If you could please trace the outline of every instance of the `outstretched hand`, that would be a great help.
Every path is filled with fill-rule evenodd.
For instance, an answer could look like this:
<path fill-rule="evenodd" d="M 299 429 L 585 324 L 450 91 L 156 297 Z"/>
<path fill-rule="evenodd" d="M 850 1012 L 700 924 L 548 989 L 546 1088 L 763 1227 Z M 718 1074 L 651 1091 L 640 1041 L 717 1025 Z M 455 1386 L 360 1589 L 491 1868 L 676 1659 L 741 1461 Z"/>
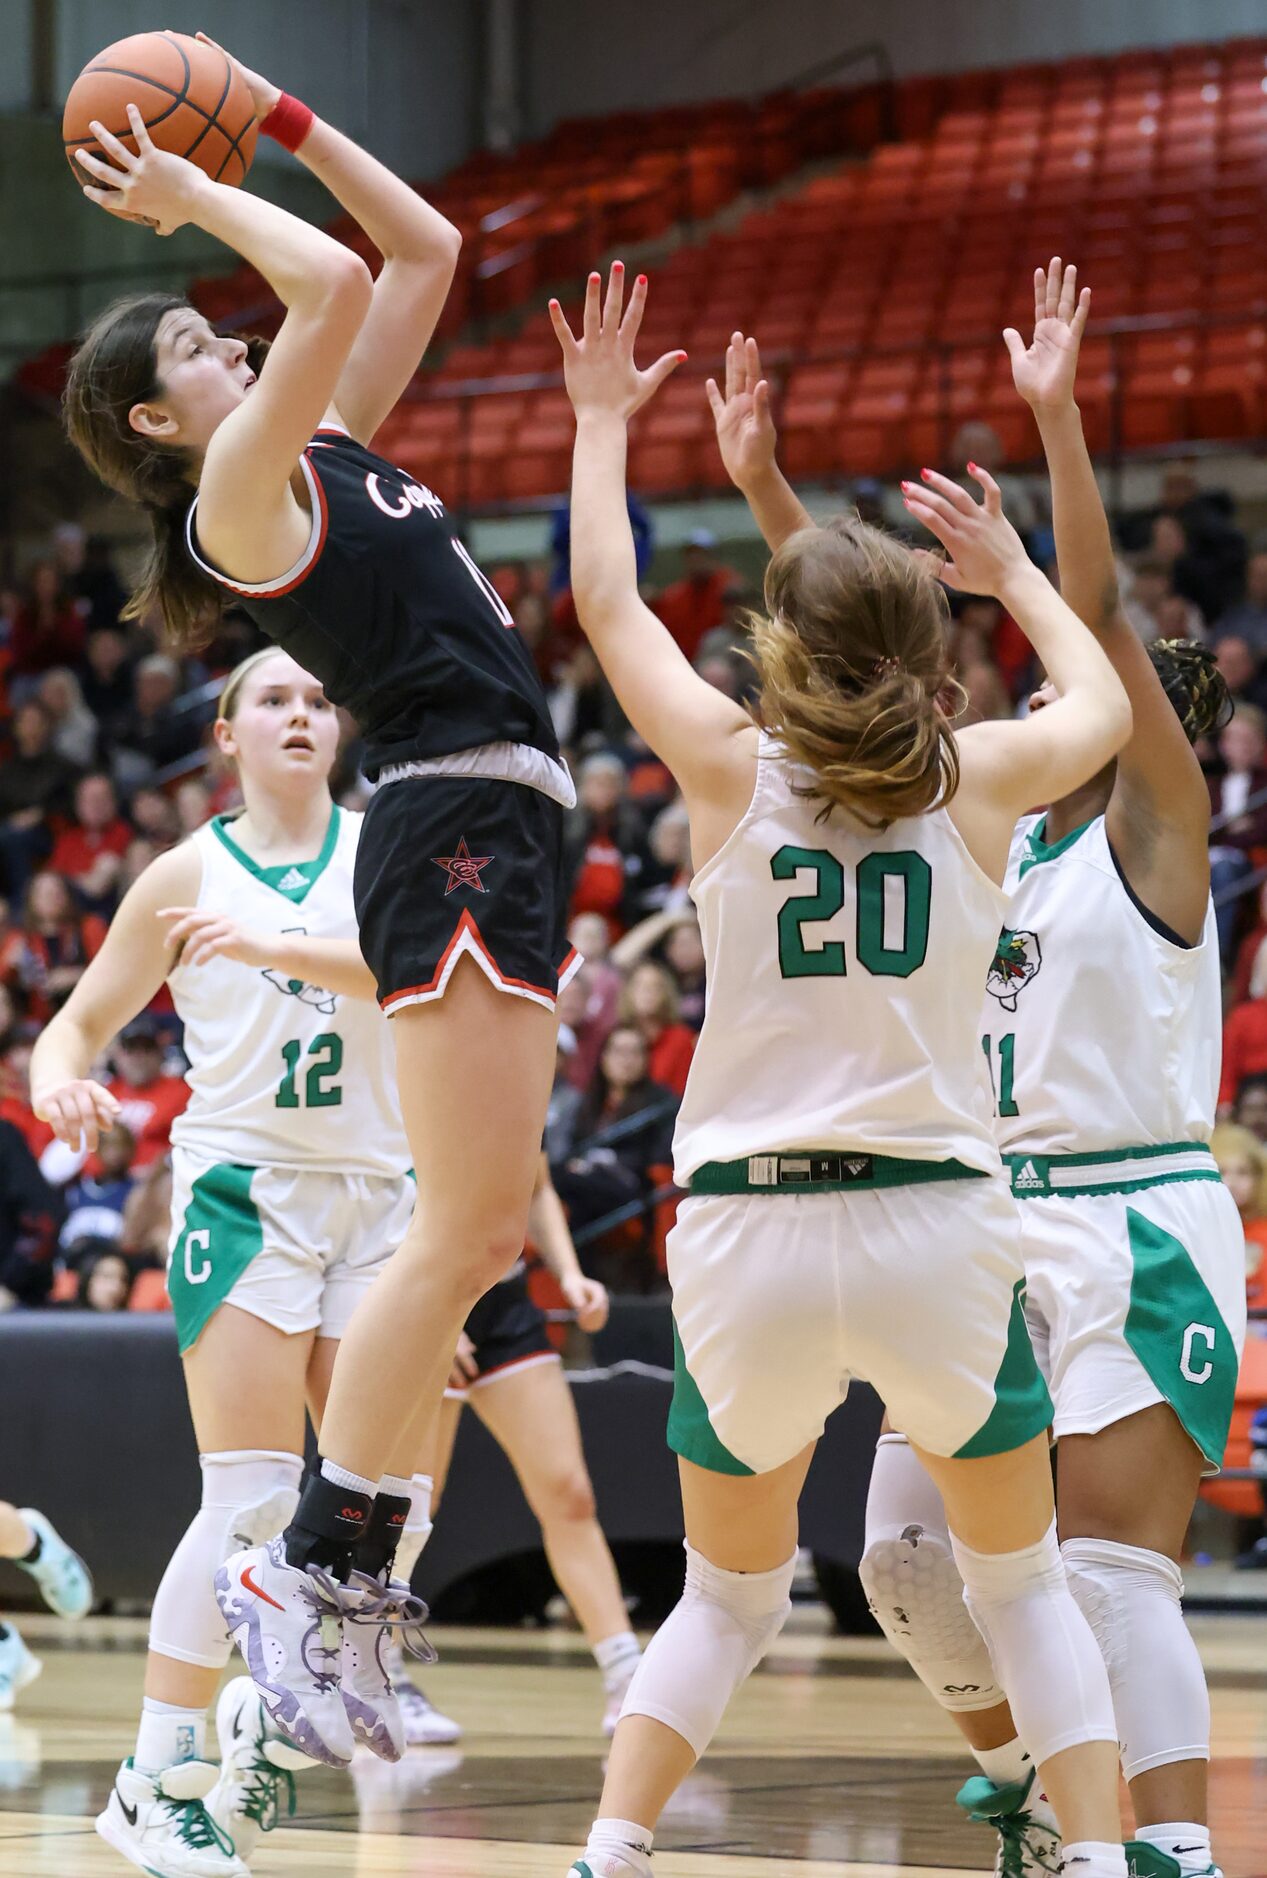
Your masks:
<path fill-rule="evenodd" d="M 624 265 L 618 260 L 612 264 L 605 301 L 601 299 L 601 278 L 595 271 L 588 279 L 580 340 L 575 337 L 557 299 L 549 302 L 550 317 L 563 354 L 566 389 L 578 416 L 584 412 L 607 412 L 628 420 L 656 391 L 687 356 L 682 350 L 666 353 L 644 371 L 636 367 L 632 353 L 647 299 L 647 276 L 638 275 L 623 316 Z"/>
<path fill-rule="evenodd" d="M 726 352 L 724 396 L 713 377 L 707 380 L 706 388 L 715 423 L 717 439 L 724 467 L 733 484 L 741 490 L 775 465 L 777 435 L 770 408 L 770 387 L 762 373 L 757 339 L 735 331 Z"/>
<path fill-rule="evenodd" d="M 1011 576 L 1032 565 L 1019 536 L 1003 513 L 1000 489 L 988 471 L 969 462 L 968 471 L 982 487 L 985 497 L 981 504 L 953 480 L 928 468 L 921 472 L 925 487 L 905 481 L 902 485 L 904 503 L 910 513 L 937 537 L 949 557 L 937 572 L 946 585 L 966 593 L 998 595 Z"/>
<path fill-rule="evenodd" d="M 1078 292 L 1076 265 L 1063 266 L 1059 257 L 1053 257 L 1047 269 L 1034 270 L 1035 320 L 1033 339 L 1027 348 L 1018 330 L 1007 328 L 1002 334 L 1009 353 L 1017 392 L 1037 411 L 1061 408 L 1073 402 L 1078 355 L 1089 313 L 1091 294 L 1087 287 Z"/>

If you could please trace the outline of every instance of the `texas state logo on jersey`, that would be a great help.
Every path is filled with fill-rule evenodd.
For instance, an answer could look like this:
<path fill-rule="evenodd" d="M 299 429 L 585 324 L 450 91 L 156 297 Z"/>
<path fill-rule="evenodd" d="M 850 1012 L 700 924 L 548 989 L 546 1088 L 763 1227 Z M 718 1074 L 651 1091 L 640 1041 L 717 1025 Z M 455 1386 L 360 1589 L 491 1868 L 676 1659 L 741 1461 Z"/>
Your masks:
<path fill-rule="evenodd" d="M 987 975 L 987 992 L 998 1000 L 1003 1009 L 1009 1012 L 1015 1012 L 1019 994 L 1041 969 L 1042 953 L 1037 932 L 1004 928 L 1001 933 L 995 955 Z"/>

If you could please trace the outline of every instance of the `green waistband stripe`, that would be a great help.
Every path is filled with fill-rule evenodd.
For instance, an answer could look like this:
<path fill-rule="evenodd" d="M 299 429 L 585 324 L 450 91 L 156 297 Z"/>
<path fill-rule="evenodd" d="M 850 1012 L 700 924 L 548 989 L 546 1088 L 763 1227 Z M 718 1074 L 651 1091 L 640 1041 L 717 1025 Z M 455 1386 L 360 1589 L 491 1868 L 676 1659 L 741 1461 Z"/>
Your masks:
<path fill-rule="evenodd" d="M 1181 1142 L 1082 1153 L 1034 1154 L 1014 1153 L 1003 1156 L 1016 1198 L 1039 1198 L 1054 1195 L 1069 1197 L 1113 1193 L 1132 1193 L 1171 1182 L 1199 1180 L 1219 1181 L 1221 1177 L 1208 1144 Z"/>
<path fill-rule="evenodd" d="M 950 1180 L 989 1178 L 984 1172 L 952 1159 L 939 1162 L 914 1160 L 846 1150 L 794 1149 L 772 1154 L 760 1154 L 729 1162 L 706 1162 L 692 1176 L 688 1185 L 692 1195 L 718 1195 L 818 1193 L 864 1190 Z"/>

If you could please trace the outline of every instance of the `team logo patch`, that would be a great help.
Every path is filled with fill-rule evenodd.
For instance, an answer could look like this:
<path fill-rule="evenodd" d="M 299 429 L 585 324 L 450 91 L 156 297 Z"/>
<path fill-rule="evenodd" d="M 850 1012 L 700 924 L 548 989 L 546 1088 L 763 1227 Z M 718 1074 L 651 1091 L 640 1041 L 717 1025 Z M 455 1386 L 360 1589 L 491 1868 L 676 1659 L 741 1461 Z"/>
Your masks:
<path fill-rule="evenodd" d="M 333 1015 L 337 1008 L 337 995 L 325 989 L 307 984 L 304 980 L 288 977 L 270 968 L 265 968 L 260 974 L 283 995 L 298 998 L 301 1003 L 311 1006 L 324 1015 Z M 295 932 L 306 935 L 306 927 L 284 928 L 282 932 Z"/>
<path fill-rule="evenodd" d="M 1016 1011 L 1018 994 L 1040 970 L 1042 961 L 1040 942 L 1036 933 L 1024 930 L 1016 931 L 1004 928 L 1000 935 L 995 956 L 987 975 L 987 989 L 1008 1012 Z"/>
<path fill-rule="evenodd" d="M 447 857 L 433 857 L 432 864 L 447 870 L 449 876 L 445 890 L 446 897 L 457 889 L 465 887 L 486 894 L 489 890 L 481 879 L 482 870 L 492 863 L 494 856 L 475 857 L 470 854 L 465 836 L 457 844 L 456 853 Z"/>

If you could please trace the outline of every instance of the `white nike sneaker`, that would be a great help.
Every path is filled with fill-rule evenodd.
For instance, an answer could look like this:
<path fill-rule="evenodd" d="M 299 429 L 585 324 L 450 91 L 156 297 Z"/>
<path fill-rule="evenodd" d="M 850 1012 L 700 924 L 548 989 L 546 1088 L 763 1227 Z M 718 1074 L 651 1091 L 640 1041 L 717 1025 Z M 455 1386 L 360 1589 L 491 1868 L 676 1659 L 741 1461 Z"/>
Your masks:
<path fill-rule="evenodd" d="M 250 1678 L 242 1675 L 224 1686 L 216 1706 L 216 1730 L 222 1762 L 217 1782 L 204 1801 L 209 1814 L 230 1839 L 241 1860 L 249 1861 L 261 1836 L 294 1815 L 295 1804 L 294 1773 L 312 1765 L 311 1759 L 272 1731 L 259 1693 Z"/>
<path fill-rule="evenodd" d="M 605 1707 L 602 1722 L 602 1734 L 610 1739 L 614 1734 L 619 1721 L 624 1701 L 640 1659 L 636 1659 L 629 1667 L 628 1672 L 621 1680 L 607 1689 Z"/>
<path fill-rule="evenodd" d="M 354 1737 L 382 1759 L 398 1762 L 407 1746 L 405 1725 L 390 1669 L 389 1645 L 409 1641 L 411 1650 L 420 1660 L 435 1662 L 435 1654 L 420 1630 L 427 1616 L 427 1607 L 402 1581 L 383 1582 L 354 1569 L 344 1593 L 345 1615 L 342 1634 L 341 1692 Z"/>
<path fill-rule="evenodd" d="M 994 1868 L 995 1878 L 1053 1878 L 1062 1871 L 1062 1838 L 1055 1812 L 1038 1783 L 1037 1769 L 1031 1767 L 1027 1780 L 1000 1786 L 983 1775 L 972 1777 L 959 1792 L 956 1802 L 973 1820 L 991 1826 L 999 1835 Z"/>
<path fill-rule="evenodd" d="M 33 1577 L 48 1608 L 60 1617 L 72 1620 L 82 1618 L 90 1610 L 93 1599 L 93 1581 L 86 1565 L 61 1537 L 46 1517 L 34 1509 L 22 1508 L 20 1515 L 41 1543 L 39 1557 L 31 1564 L 20 1559 L 13 1562 Z"/>
<path fill-rule="evenodd" d="M 39 1677 L 43 1668 L 42 1662 L 29 1651 L 16 1629 L 9 1623 L 4 1637 L 0 1639 L 0 1713 L 12 1710 L 17 1695 Z"/>
<path fill-rule="evenodd" d="M 218 1770 L 210 1762 L 188 1761 L 151 1776 L 137 1771 L 130 1757 L 120 1768 L 106 1808 L 94 1822 L 98 1834 L 127 1860 L 154 1878 L 251 1878 L 248 1868 L 234 1849 L 233 1841 L 211 1817 L 202 1801 L 216 1783 Z"/>
<path fill-rule="evenodd" d="M 406 1673 L 403 1649 L 397 1639 L 391 1638 L 386 1647 L 386 1665 L 399 1705 L 405 1728 L 406 1747 L 450 1745 L 461 1739 L 462 1728 L 459 1723 L 438 1711 Z"/>
<path fill-rule="evenodd" d="M 355 1739 L 339 1688 L 342 1624 L 345 1611 L 356 1599 L 318 1567 L 303 1571 L 287 1564 L 282 1538 L 232 1555 L 215 1575 L 215 1591 L 230 1639 L 240 1649 L 272 1727 L 306 1756 L 333 1766 L 346 1766 L 353 1757 Z"/>

